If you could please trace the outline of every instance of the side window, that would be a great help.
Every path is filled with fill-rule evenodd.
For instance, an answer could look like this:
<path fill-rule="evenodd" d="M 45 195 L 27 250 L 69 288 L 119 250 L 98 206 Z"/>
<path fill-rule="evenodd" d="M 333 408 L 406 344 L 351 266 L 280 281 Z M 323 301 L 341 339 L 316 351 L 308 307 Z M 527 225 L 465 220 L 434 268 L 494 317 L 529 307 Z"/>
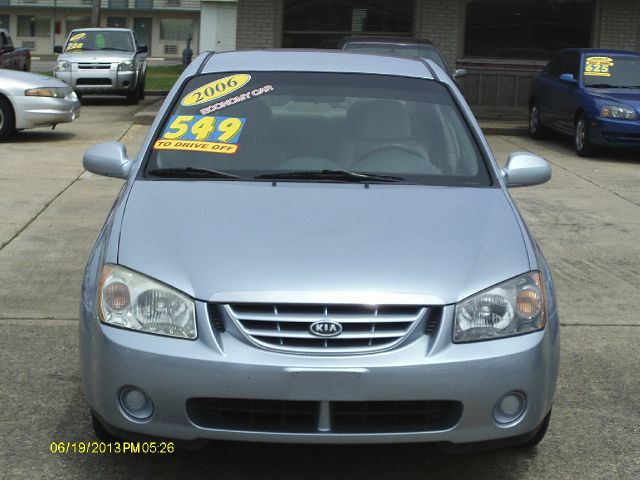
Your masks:
<path fill-rule="evenodd" d="M 572 52 L 569 57 L 569 62 L 568 60 L 567 69 L 563 73 L 569 73 L 573 75 L 574 79 L 579 80 L 580 60 L 580 55 L 576 52 Z"/>
<path fill-rule="evenodd" d="M 561 74 L 563 69 L 565 54 L 561 54 L 555 57 L 554 57 L 545 70 L 547 74 L 557 79 Z"/>

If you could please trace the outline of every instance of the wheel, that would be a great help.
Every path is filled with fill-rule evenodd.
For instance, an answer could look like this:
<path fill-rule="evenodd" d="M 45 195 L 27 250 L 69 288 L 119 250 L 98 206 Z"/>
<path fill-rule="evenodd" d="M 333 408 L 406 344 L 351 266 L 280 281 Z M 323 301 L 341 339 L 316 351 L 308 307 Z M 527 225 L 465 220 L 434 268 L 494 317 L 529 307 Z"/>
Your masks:
<path fill-rule="evenodd" d="M 5 98 L 0 96 L 0 142 L 8 137 L 14 132 L 15 126 L 15 115 L 12 106 L 9 101 Z"/>
<path fill-rule="evenodd" d="M 588 157 L 594 154 L 594 148 L 590 141 L 589 132 L 586 119 L 584 114 L 579 114 L 575 122 L 575 131 L 574 140 L 576 153 L 582 157 Z"/>
<path fill-rule="evenodd" d="M 550 421 L 551 415 L 551 410 L 547 415 L 546 415 L 538 429 L 538 430 L 533 438 L 518 447 L 522 448 L 532 448 L 538 445 L 544 438 L 547 432 Z"/>
<path fill-rule="evenodd" d="M 138 88 L 135 88 L 135 89 L 128 93 L 126 99 L 127 97 L 127 103 L 131 105 L 136 105 L 138 104 L 140 99 L 139 96 L 139 92 Z"/>
<path fill-rule="evenodd" d="M 145 86 L 146 80 L 144 77 L 142 81 L 139 85 L 138 88 L 138 96 L 139 100 L 144 100 L 146 95 L 145 94 Z"/>
<path fill-rule="evenodd" d="M 541 120 L 540 113 L 539 109 L 536 102 L 532 102 L 530 109 L 529 124 L 529 128 L 530 138 L 538 140 L 544 138 L 546 133 L 546 129 L 543 125 Z"/>
<path fill-rule="evenodd" d="M 93 410 L 91 412 L 92 424 L 95 436 L 102 442 L 114 442 L 122 440 L 108 431 L 104 426 Z"/>

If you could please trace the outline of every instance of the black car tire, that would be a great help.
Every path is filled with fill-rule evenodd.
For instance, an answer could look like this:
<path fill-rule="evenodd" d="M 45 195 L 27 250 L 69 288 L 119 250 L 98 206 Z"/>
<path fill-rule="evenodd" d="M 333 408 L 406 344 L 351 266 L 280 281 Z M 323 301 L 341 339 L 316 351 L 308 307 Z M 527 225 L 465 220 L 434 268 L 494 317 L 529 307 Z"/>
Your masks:
<path fill-rule="evenodd" d="M 140 99 L 139 96 L 139 91 L 137 87 L 131 91 L 127 93 L 127 103 L 130 105 L 136 105 L 138 104 Z"/>
<path fill-rule="evenodd" d="M 147 79 L 143 78 L 138 87 L 138 96 L 139 100 L 144 100 L 146 95 L 145 94 L 145 86 L 146 80 Z"/>
<path fill-rule="evenodd" d="M 527 449 L 536 447 L 544 438 L 547 432 L 549 425 L 552 411 L 550 410 L 543 420 L 536 433 L 534 437 L 519 446 L 521 448 Z"/>
<path fill-rule="evenodd" d="M 14 132 L 15 128 L 15 116 L 12 105 L 10 103 L 6 98 L 0 96 L 0 141 L 1 141 L 7 138 Z"/>
<path fill-rule="evenodd" d="M 114 435 L 108 430 L 105 427 L 93 410 L 92 409 L 91 414 L 92 424 L 95 436 L 102 442 L 114 442 L 119 441 L 122 439 Z"/>
<path fill-rule="evenodd" d="M 531 138 L 536 140 L 543 139 L 546 135 L 547 132 L 546 128 L 542 123 L 539 108 L 535 101 L 531 103 L 529 114 L 529 133 Z"/>
<path fill-rule="evenodd" d="M 577 154 L 582 157 L 588 157 L 593 155 L 595 150 L 590 140 L 587 120 L 584 114 L 579 114 L 576 118 L 574 132 L 574 145 Z"/>

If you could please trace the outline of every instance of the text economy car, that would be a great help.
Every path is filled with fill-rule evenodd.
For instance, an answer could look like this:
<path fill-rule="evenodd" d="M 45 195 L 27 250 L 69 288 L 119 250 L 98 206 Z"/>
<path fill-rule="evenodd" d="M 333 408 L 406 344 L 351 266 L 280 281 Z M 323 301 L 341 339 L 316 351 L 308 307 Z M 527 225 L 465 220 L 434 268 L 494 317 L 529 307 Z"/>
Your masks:
<path fill-rule="evenodd" d="M 573 136 L 576 152 L 581 156 L 588 156 L 594 153 L 594 146 L 640 147 L 640 52 L 592 49 L 568 49 L 560 52 L 549 62 L 541 74 L 534 78 L 530 103 L 530 133 L 533 139 L 543 138 L 546 128 Z"/>
<path fill-rule="evenodd" d="M 340 42 L 338 48 L 344 50 L 362 53 L 380 54 L 393 55 L 407 58 L 422 57 L 433 61 L 449 75 L 455 78 L 459 78 L 467 74 L 467 69 L 457 69 L 453 72 L 449 64 L 440 50 L 434 43 L 426 39 L 418 39 L 396 36 L 380 36 L 354 35 L 343 38 Z"/>
<path fill-rule="evenodd" d="M 0 141 L 5 139 L 15 131 L 25 129 L 47 126 L 51 126 L 72 121 L 80 115 L 80 103 L 76 95 L 71 88 L 62 81 L 49 77 L 33 73 L 10 70 L 0 69 Z"/>
<path fill-rule="evenodd" d="M 128 159 L 124 145 L 114 142 L 93 146 L 84 156 L 84 167 L 95 173 L 127 180 L 98 238 L 85 270 L 80 309 L 80 340 L 82 379 L 98 436 L 139 434 L 192 441 L 211 439 L 322 443 L 434 442 L 450 446 L 480 442 L 534 445 L 543 438 L 549 421 L 558 371 L 559 325 L 554 289 L 547 264 L 506 188 L 538 184 L 550 179 L 550 167 L 541 157 L 515 152 L 501 171 L 469 109 L 449 76 L 431 61 L 345 53 L 282 50 L 201 54 L 184 72 L 165 101 L 136 159 Z"/>

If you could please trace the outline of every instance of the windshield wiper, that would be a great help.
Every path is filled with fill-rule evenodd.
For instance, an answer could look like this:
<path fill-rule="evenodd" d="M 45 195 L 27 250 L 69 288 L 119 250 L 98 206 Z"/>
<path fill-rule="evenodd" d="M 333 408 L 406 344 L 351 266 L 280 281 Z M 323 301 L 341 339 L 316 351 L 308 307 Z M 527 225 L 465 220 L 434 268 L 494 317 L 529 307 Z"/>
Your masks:
<path fill-rule="evenodd" d="M 111 47 L 100 47 L 102 48 L 97 48 L 92 50 L 105 50 L 120 51 L 130 52 L 134 51 L 130 49 Z"/>
<path fill-rule="evenodd" d="M 185 168 L 167 168 L 150 170 L 146 172 L 149 175 L 167 178 L 224 178 L 235 179 L 240 178 L 236 175 L 211 169 L 187 167 Z"/>
<path fill-rule="evenodd" d="M 607 84 L 601 83 L 602 84 L 597 84 L 587 85 L 587 87 L 596 88 L 625 88 L 623 87 Z"/>
<path fill-rule="evenodd" d="M 307 180 L 330 181 L 336 181 L 354 183 L 387 182 L 395 182 L 406 181 L 406 179 L 398 176 L 381 175 L 350 171 L 346 170 L 330 170 L 327 169 L 319 171 L 295 171 L 280 173 L 272 173 L 260 175 L 253 178 L 260 180 Z"/>

